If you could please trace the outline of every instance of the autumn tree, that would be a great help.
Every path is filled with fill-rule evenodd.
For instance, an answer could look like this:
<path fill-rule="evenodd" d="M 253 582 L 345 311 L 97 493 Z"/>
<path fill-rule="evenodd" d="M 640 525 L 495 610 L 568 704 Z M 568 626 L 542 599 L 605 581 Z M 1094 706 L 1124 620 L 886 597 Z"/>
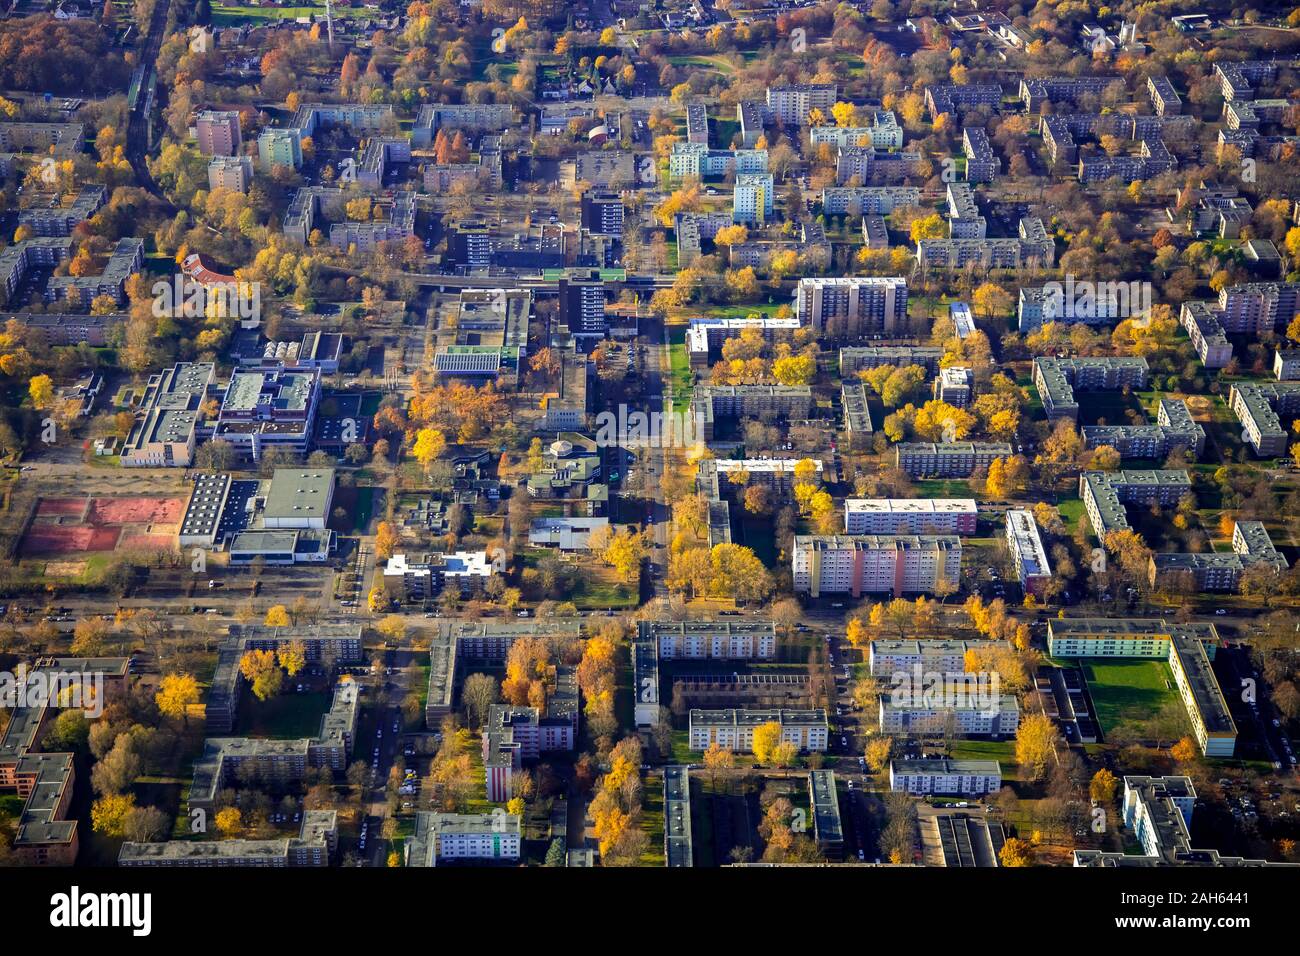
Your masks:
<path fill-rule="evenodd" d="M 199 702 L 200 695 L 197 681 L 193 675 L 186 673 L 171 673 L 163 676 L 160 681 L 159 688 L 155 696 L 155 701 L 161 713 L 168 717 L 185 718 L 189 707 Z"/>
<path fill-rule="evenodd" d="M 1042 713 L 1030 713 L 1022 718 L 1017 731 L 1015 747 L 1016 759 L 1030 780 L 1041 780 L 1046 774 L 1055 752 L 1056 729 L 1051 719 Z"/>

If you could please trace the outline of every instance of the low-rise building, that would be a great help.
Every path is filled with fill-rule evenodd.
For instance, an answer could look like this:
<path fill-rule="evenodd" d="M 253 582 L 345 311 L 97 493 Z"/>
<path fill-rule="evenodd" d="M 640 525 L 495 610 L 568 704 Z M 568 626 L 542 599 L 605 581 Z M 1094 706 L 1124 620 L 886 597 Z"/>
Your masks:
<path fill-rule="evenodd" d="M 1205 430 L 1194 421 L 1184 400 L 1178 399 L 1160 399 L 1156 424 L 1127 425 L 1083 426 L 1080 431 L 1086 447 L 1111 446 L 1124 458 L 1140 458 L 1163 459 L 1176 449 L 1182 448 L 1199 458 L 1204 449 Z"/>
<path fill-rule="evenodd" d="M 1077 420 L 1079 407 L 1075 392 L 1128 388 L 1137 389 L 1145 388 L 1149 379 L 1149 368 L 1145 358 L 1113 357 L 1085 357 L 1069 358 L 1039 357 L 1034 359 L 1034 381 L 1049 419 L 1062 418 Z"/>
<path fill-rule="evenodd" d="M 902 442 L 895 446 L 896 466 L 913 478 L 969 478 L 978 471 L 986 471 L 993 460 L 1010 458 L 1013 454 L 1010 444 L 1003 442 Z"/>
<path fill-rule="evenodd" d="M 936 794 L 976 797 L 997 793 L 1002 787 L 1002 772 L 998 761 L 937 759 L 936 760 L 893 760 L 890 764 L 890 790 L 920 796 Z"/>
<path fill-rule="evenodd" d="M 469 814 L 422 812 L 416 813 L 415 834 L 406 838 L 404 849 L 406 867 L 432 867 L 443 863 L 463 861 L 515 861 L 519 859 L 521 843 L 521 817 L 498 809 L 491 813 Z"/>
<path fill-rule="evenodd" d="M 338 848 L 337 810 L 311 810 L 304 812 L 300 832 L 298 837 L 265 839 L 173 840 L 151 843 L 123 842 L 116 864 L 121 867 L 170 867 L 276 867 L 328 867 Z"/>
<path fill-rule="evenodd" d="M 970 535 L 977 533 L 978 507 L 975 499 L 874 499 L 850 498 L 845 500 L 845 532 L 850 535 L 933 534 Z"/>
<path fill-rule="evenodd" d="M 1007 541 L 1017 578 L 1026 593 L 1041 597 L 1052 578 L 1052 572 L 1037 524 L 1032 513 L 1026 509 L 1008 509 L 1005 516 Z"/>
<path fill-rule="evenodd" d="M 813 835 L 819 850 L 831 861 L 842 859 L 844 852 L 843 830 L 834 770 L 814 770 L 809 773 L 808 780 L 809 801 L 813 820 Z"/>
<path fill-rule="evenodd" d="M 828 748 L 829 734 L 826 712 L 820 709 L 806 710 L 762 710 L 740 709 L 710 710 L 692 709 L 689 714 L 689 746 L 692 751 L 704 751 L 714 744 L 737 753 L 753 753 L 753 731 L 767 723 L 777 723 L 781 729 L 780 741 L 791 743 L 801 752 L 823 752 Z"/>
<path fill-rule="evenodd" d="M 1142 854 L 1087 849 L 1074 851 L 1074 866 L 1079 867 L 1153 867 L 1176 866 L 1225 867 L 1297 866 L 1293 863 L 1275 863 L 1262 860 L 1223 856 L 1215 849 L 1193 849 L 1190 830 L 1197 795 L 1190 778 L 1185 776 L 1125 776 L 1122 815 L 1125 824 L 1142 848 Z"/>
<path fill-rule="evenodd" d="M 950 705 L 935 701 L 898 701 L 888 694 L 883 694 L 879 704 L 879 732 L 883 734 L 927 735 L 954 734 L 964 736 L 989 736 L 1000 737 L 1014 735 L 1019 725 L 1020 711 L 1015 697 L 1009 695 L 986 701 L 958 700 Z"/>

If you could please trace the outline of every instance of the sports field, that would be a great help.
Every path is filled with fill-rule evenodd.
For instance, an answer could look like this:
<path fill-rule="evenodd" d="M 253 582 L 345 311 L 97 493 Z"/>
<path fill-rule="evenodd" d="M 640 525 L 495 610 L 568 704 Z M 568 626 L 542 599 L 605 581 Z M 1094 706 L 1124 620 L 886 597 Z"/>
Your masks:
<path fill-rule="evenodd" d="M 160 549 L 172 546 L 187 502 L 180 497 L 113 496 L 42 498 L 38 503 L 33 521 L 20 544 L 20 553 L 26 557 L 112 551 L 116 549 Z"/>
<path fill-rule="evenodd" d="M 1102 661 L 1082 660 L 1078 661 L 1087 681 L 1103 733 L 1124 722 L 1139 722 L 1152 718 L 1167 702 L 1179 700 L 1168 665 L 1164 661 L 1127 659 Z"/>

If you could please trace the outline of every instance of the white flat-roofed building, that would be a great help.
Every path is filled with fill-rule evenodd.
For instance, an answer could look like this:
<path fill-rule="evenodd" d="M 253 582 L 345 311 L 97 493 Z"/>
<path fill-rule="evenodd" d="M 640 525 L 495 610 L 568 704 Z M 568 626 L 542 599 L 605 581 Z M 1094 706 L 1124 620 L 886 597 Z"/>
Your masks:
<path fill-rule="evenodd" d="M 949 305 L 949 315 L 954 327 L 954 332 L 958 338 L 965 339 L 976 331 L 972 310 L 966 302 L 954 302 Z"/>
<path fill-rule="evenodd" d="M 498 812 L 484 814 L 416 813 L 416 835 L 407 838 L 405 846 L 406 866 L 411 867 L 429 867 L 448 860 L 518 860 L 520 855 L 521 821 L 520 815 Z"/>
<path fill-rule="evenodd" d="M 868 659 L 871 675 L 879 677 L 887 677 L 902 672 L 909 672 L 919 665 L 924 672 L 934 672 L 946 674 L 956 674 L 965 672 L 967 651 L 998 647 L 1005 648 L 1009 646 L 1004 642 L 924 639 L 920 640 L 874 640 L 869 643 Z"/>
<path fill-rule="evenodd" d="M 917 795 L 939 794 L 977 797 L 995 793 L 1002 788 L 1002 771 L 997 761 L 939 759 L 935 760 L 893 760 L 890 765 L 890 790 Z"/>
<path fill-rule="evenodd" d="M 770 659 L 775 656 L 776 646 L 775 624 L 771 621 L 748 622 L 744 621 L 643 621 L 638 624 L 639 636 L 657 643 L 659 658 L 664 660 L 685 659 Z"/>
<path fill-rule="evenodd" d="M 966 736 L 1007 736 L 1016 734 L 1019 722 L 1019 707 L 1014 696 L 1004 696 L 988 701 L 968 701 L 955 706 L 925 703 L 896 703 L 887 693 L 880 697 L 879 712 L 880 716 L 879 731 L 883 734 L 901 734 L 932 735 L 949 733 Z"/>
<path fill-rule="evenodd" d="M 1300 350 L 1292 349 L 1280 349 L 1275 352 L 1274 373 L 1279 381 L 1290 381 L 1300 379 Z"/>
<path fill-rule="evenodd" d="M 919 477 L 968 478 L 978 470 L 986 469 L 995 458 L 1010 458 L 1013 454 L 1011 444 L 1000 442 L 903 442 L 895 446 L 896 466 L 915 479 Z"/>
<path fill-rule="evenodd" d="M 932 393 L 934 398 L 958 409 L 968 408 L 972 404 L 975 380 L 973 371 L 970 367 L 958 366 L 948 366 L 941 369 L 932 386 Z"/>
<path fill-rule="evenodd" d="M 792 743 L 802 752 L 824 751 L 828 748 L 829 732 L 826 713 L 823 709 L 803 710 L 734 709 L 714 710 L 691 709 L 689 716 L 689 746 L 693 751 L 705 751 L 713 743 L 737 753 L 751 753 L 753 749 L 753 733 L 759 726 L 774 722 L 781 726 L 781 741 Z"/>
<path fill-rule="evenodd" d="M 1037 524 L 1031 512 L 1026 509 L 1009 509 L 1006 513 L 1006 537 L 1018 579 L 1025 591 L 1041 597 L 1044 589 L 1051 578 L 1051 569 Z"/>
<path fill-rule="evenodd" d="M 977 528 L 978 506 L 974 499 L 874 499 L 850 498 L 845 500 L 845 530 L 847 534 L 974 534 Z"/>
<path fill-rule="evenodd" d="M 1168 663 L 1202 752 L 1209 757 L 1231 757 L 1235 752 L 1236 727 L 1211 664 L 1219 639 L 1214 625 L 1172 624 L 1163 620 L 1078 618 L 1048 621 L 1048 653 L 1057 658 L 1090 658 L 1095 657 L 1164 659 Z"/>
<path fill-rule="evenodd" d="M 795 312 L 801 324 L 811 326 L 815 331 L 842 338 L 853 338 L 869 334 L 889 334 L 906 325 L 908 293 L 906 278 L 898 277 L 816 277 L 800 279 L 796 293 Z"/>

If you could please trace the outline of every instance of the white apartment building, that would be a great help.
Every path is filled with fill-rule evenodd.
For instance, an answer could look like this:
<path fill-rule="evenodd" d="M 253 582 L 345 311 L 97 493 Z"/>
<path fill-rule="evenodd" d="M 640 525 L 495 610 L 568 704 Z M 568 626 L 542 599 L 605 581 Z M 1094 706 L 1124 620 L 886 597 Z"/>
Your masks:
<path fill-rule="evenodd" d="M 1037 524 L 1031 512 L 1026 509 L 1009 509 L 1006 513 L 1006 536 L 1018 580 L 1026 592 L 1040 597 L 1051 578 L 1051 569 Z"/>
<path fill-rule="evenodd" d="M 975 499 L 873 499 L 851 498 L 845 500 L 845 529 L 847 534 L 860 535 L 864 534 L 885 535 L 910 534 L 975 534 L 977 525 L 978 507 Z"/>
<path fill-rule="evenodd" d="M 829 729 L 825 711 L 821 709 L 805 710 L 761 710 L 739 709 L 707 710 L 691 709 L 689 716 L 689 744 L 693 751 L 704 751 L 713 743 L 737 753 L 751 753 L 753 749 L 753 733 L 759 726 L 774 722 L 781 726 L 781 740 L 795 745 L 801 752 L 826 750 L 829 742 Z"/>
<path fill-rule="evenodd" d="M 1005 643 L 984 641 L 944 640 L 928 640 L 872 640 L 869 645 L 868 661 L 872 675 L 885 677 L 902 672 L 910 672 L 919 665 L 926 672 L 949 673 L 962 673 L 965 669 L 965 658 L 967 651 L 976 648 L 1008 647 Z"/>
<path fill-rule="evenodd" d="M 795 312 L 802 326 L 810 326 L 817 332 L 843 338 L 858 337 L 870 334 L 891 334 L 905 325 L 907 316 L 908 290 L 906 279 L 899 277 L 812 277 L 801 279 L 796 291 Z"/>
<path fill-rule="evenodd" d="M 521 821 L 519 815 L 498 810 L 488 814 L 422 813 L 416 814 L 416 834 L 406 840 L 407 866 L 436 866 L 438 862 L 454 860 L 517 860 L 520 855 Z"/>
<path fill-rule="evenodd" d="M 774 212 L 773 192 L 773 176 L 769 173 L 743 173 L 737 175 L 733 193 L 733 222 L 750 225 L 762 225 L 771 220 Z"/>
<path fill-rule="evenodd" d="M 893 760 L 890 766 L 890 790 L 917 795 L 939 794 L 977 797 L 998 792 L 1002 784 L 1002 773 L 998 762 L 992 761 L 939 759 L 935 760 Z"/>
<path fill-rule="evenodd" d="M 995 701 L 969 703 L 959 706 L 932 706 L 908 704 L 897 704 L 886 694 L 880 698 L 879 731 L 883 734 L 939 735 L 949 733 L 965 736 L 1007 736 L 1015 734 L 1019 723 L 1019 708 L 1015 697 L 1004 696 Z"/>
<path fill-rule="evenodd" d="M 769 659 L 775 656 L 776 644 L 775 624 L 771 621 L 743 622 L 709 621 L 643 621 L 638 624 L 640 637 L 656 641 L 660 660 L 685 659 L 690 660 L 711 659 Z"/>

